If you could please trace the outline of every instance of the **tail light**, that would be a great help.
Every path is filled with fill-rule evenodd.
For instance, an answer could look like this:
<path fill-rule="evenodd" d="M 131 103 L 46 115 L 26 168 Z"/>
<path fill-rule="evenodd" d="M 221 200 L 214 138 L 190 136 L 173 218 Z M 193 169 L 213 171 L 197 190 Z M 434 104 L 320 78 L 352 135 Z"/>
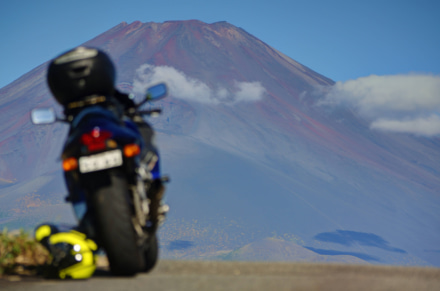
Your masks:
<path fill-rule="evenodd" d="M 101 131 L 99 127 L 95 127 L 92 131 L 88 133 L 84 133 L 81 137 L 81 143 L 87 146 L 88 150 L 91 151 L 95 151 L 102 150 L 107 148 L 107 140 L 109 140 L 112 136 L 113 135 L 110 131 L 102 130 Z"/>
<path fill-rule="evenodd" d="M 78 167 L 78 162 L 76 158 L 72 157 L 71 157 L 64 160 L 63 160 L 62 164 L 63 170 L 67 172 L 68 171 L 76 170 Z"/>
<path fill-rule="evenodd" d="M 141 150 L 139 146 L 140 145 L 134 144 L 127 144 L 129 145 L 125 145 L 123 150 L 125 158 L 126 157 L 133 157 L 139 154 L 140 154 Z"/>

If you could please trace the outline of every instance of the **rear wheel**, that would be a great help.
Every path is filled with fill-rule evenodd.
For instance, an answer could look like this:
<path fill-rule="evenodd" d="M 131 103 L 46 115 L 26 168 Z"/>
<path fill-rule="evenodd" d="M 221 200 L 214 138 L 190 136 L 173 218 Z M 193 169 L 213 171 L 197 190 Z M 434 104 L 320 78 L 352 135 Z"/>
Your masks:
<path fill-rule="evenodd" d="M 143 270 L 144 272 L 148 272 L 153 269 L 157 262 L 158 258 L 158 242 L 157 235 L 155 234 L 153 235 L 152 235 L 148 241 L 148 242 L 145 247 L 144 256 L 145 264 Z"/>
<path fill-rule="evenodd" d="M 132 223 L 132 216 L 129 205 L 129 192 L 126 180 L 120 171 L 111 171 L 109 174 L 110 184 L 94 191 L 91 196 L 91 201 L 94 212 L 96 223 L 96 230 L 100 244 L 104 249 L 108 258 L 111 272 L 116 275 L 124 275 L 126 276 L 133 275 L 144 269 L 144 263 L 143 248 L 138 245 L 136 233 Z"/>

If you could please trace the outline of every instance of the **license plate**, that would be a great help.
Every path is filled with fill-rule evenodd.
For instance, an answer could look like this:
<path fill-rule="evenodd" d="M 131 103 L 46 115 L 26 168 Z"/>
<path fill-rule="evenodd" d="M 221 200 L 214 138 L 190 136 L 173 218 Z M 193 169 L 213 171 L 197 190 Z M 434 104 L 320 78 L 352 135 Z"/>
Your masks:
<path fill-rule="evenodd" d="M 81 173 L 85 173 L 97 171 L 117 167 L 123 164 L 122 154 L 121 150 L 112 150 L 114 151 L 109 151 L 94 155 L 88 156 L 84 156 L 79 158 L 79 169 Z"/>

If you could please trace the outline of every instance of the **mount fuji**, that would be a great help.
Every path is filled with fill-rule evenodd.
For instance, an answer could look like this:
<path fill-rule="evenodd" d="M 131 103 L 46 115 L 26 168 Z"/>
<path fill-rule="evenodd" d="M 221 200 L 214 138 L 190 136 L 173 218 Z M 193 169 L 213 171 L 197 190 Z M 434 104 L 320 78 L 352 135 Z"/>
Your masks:
<path fill-rule="evenodd" d="M 440 266 L 440 139 L 372 129 L 368 120 L 353 107 L 332 105 L 325 101 L 335 82 L 297 62 L 241 29 L 226 22 L 208 24 L 195 20 L 158 23 L 123 22 L 84 44 L 100 48 L 109 53 L 116 65 L 118 74 L 117 84 L 120 91 L 133 92 L 138 99 L 147 86 L 162 81 L 167 83 L 170 93 L 168 97 L 152 105 L 162 107 L 163 113 L 160 117 L 147 119 L 155 129 L 162 160 L 162 171 L 171 176 L 171 183 L 167 186 L 166 199 L 171 208 L 167 220 L 160 230 L 161 258 L 184 259 L 307 261 L 333 261 L 353 263 Z M 59 158 L 68 127 L 62 124 L 35 126 L 30 123 L 29 113 L 32 108 L 52 106 L 59 110 L 46 85 L 45 76 L 48 63 L 44 63 L 0 90 L 0 224 L 9 228 L 32 228 L 41 222 L 75 223 L 70 206 L 64 202 L 65 190 Z"/>

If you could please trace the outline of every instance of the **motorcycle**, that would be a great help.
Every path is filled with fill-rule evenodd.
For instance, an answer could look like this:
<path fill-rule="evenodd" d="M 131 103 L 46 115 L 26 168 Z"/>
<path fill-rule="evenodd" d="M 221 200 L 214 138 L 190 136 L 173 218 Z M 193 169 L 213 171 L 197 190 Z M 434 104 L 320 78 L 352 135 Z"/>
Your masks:
<path fill-rule="evenodd" d="M 143 140 L 136 126 L 131 119 L 121 120 L 114 108 L 106 105 L 105 96 L 96 97 L 79 101 L 76 105 L 79 113 L 74 116 L 58 117 L 52 108 L 38 108 L 31 111 L 31 119 L 34 124 L 50 124 L 56 122 L 64 122 L 70 124 L 70 130 L 62 151 L 62 164 L 66 186 L 69 193 L 66 200 L 72 203 L 75 214 L 80 222 L 78 228 L 97 243 L 106 253 L 112 273 L 118 275 L 132 275 L 137 273 L 150 271 L 156 264 L 158 257 L 158 241 L 156 233 L 168 210 L 167 205 L 161 205 L 161 199 L 164 193 L 163 183 L 167 182 L 168 178 L 160 174 L 158 153 L 150 150 Z M 143 100 L 123 116 L 153 116 L 161 113 L 160 109 L 141 110 L 141 107 L 148 102 L 158 100 L 165 97 L 167 93 L 166 85 L 162 83 L 147 89 L 147 94 Z"/>

